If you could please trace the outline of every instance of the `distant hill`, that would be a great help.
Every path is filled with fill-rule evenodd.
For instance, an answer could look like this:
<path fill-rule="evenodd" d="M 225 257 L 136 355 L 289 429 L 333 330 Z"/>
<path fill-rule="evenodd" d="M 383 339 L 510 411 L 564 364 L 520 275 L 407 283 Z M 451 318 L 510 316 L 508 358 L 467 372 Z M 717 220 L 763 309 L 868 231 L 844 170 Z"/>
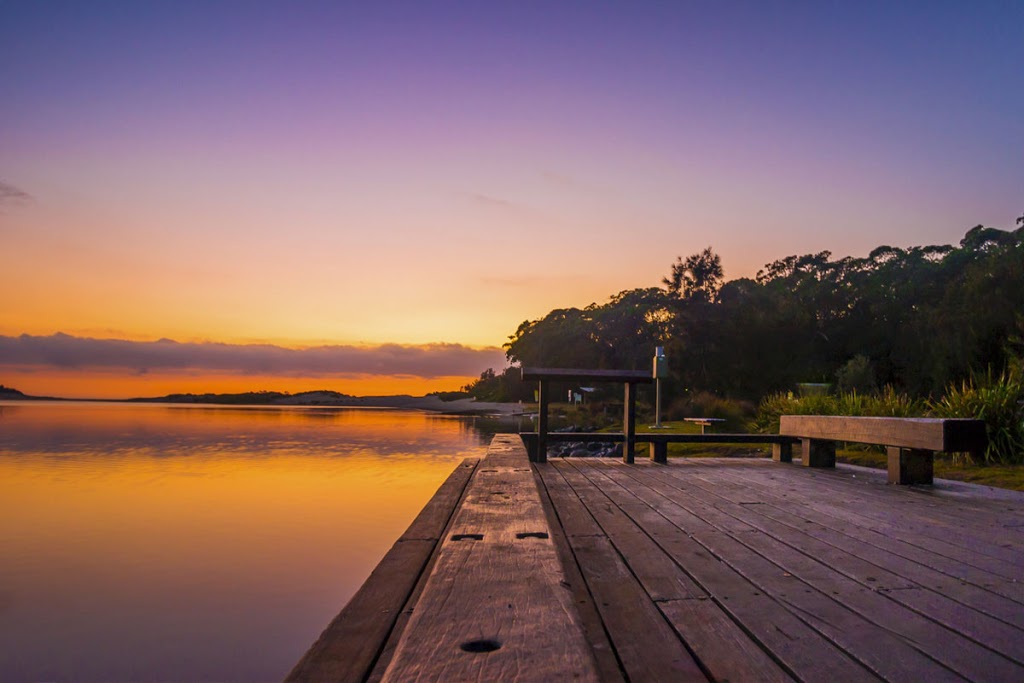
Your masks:
<path fill-rule="evenodd" d="M 0 384 L 0 399 L 24 399 L 28 397 L 20 391 Z"/>
<path fill-rule="evenodd" d="M 0 384 L 0 400 L 57 400 L 50 397 L 43 397 L 27 395 L 16 389 Z"/>
<path fill-rule="evenodd" d="M 128 399 L 130 402 L 187 403 L 239 405 L 350 405 L 357 399 L 349 395 L 327 390 L 300 392 L 295 394 L 273 391 L 261 391 L 230 394 L 205 393 L 201 394 L 184 393 L 180 394 L 171 394 L 160 397 Z"/>

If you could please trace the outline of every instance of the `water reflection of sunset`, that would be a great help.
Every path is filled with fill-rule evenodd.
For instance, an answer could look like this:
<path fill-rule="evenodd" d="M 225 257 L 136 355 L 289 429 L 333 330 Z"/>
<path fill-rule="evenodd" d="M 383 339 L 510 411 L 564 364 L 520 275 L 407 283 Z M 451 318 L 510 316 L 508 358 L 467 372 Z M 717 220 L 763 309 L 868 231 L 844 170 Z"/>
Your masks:
<path fill-rule="evenodd" d="M 21 662 L 50 662 L 50 668 L 33 674 L 56 678 L 133 678 L 160 670 L 171 678 L 241 680 L 280 678 L 354 591 L 462 457 L 480 453 L 479 438 L 463 421 L 395 411 L 208 408 L 87 404 L 11 404 L 0 412 L 0 546 L 1 611 L 0 641 L 12 645 L 0 657 L 0 672 L 9 672 Z M 141 669 L 116 660 L 135 651 Z M 260 650 L 259 656 L 238 656 L 245 650 Z"/>

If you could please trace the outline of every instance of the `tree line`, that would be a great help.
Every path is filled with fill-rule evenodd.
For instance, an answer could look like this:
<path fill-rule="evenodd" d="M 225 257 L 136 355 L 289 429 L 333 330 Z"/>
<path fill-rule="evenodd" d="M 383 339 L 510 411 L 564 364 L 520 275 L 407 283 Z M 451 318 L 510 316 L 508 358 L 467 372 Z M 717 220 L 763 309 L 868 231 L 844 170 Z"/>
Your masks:
<path fill-rule="evenodd" d="M 915 396 L 938 396 L 948 385 L 984 371 L 999 371 L 1022 362 L 1024 355 L 1024 215 L 1012 232 L 979 225 L 967 231 L 958 246 L 877 247 L 867 257 L 834 259 L 830 251 L 786 257 L 769 263 L 753 277 L 724 281 L 721 259 L 711 247 L 675 262 L 659 287 L 626 290 L 602 304 L 553 310 L 541 319 L 521 323 L 504 347 L 512 367 L 499 374 L 490 369 L 464 390 L 486 400 L 530 400 L 532 389 L 521 384 L 515 365 L 648 370 L 655 346 L 665 346 L 672 377 L 664 386 L 669 399 L 687 392 L 706 392 L 739 399 L 756 400 L 771 392 L 789 390 L 803 382 L 825 382 L 864 392 L 887 385 Z"/>

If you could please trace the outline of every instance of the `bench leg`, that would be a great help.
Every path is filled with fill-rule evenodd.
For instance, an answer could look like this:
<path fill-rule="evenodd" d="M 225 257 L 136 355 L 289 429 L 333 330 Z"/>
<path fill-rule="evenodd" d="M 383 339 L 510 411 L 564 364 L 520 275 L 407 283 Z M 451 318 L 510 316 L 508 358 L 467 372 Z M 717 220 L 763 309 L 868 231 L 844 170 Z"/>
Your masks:
<path fill-rule="evenodd" d="M 802 465 L 806 467 L 823 468 L 831 468 L 835 467 L 835 456 L 836 446 L 835 441 L 814 439 L 802 439 Z"/>
<path fill-rule="evenodd" d="M 667 464 L 667 442 L 649 442 L 650 450 L 650 458 L 654 463 Z"/>
<path fill-rule="evenodd" d="M 888 482 L 892 484 L 933 484 L 933 452 L 928 450 L 887 447 L 888 461 Z"/>
<path fill-rule="evenodd" d="M 772 445 L 772 457 L 775 462 L 792 463 L 792 443 L 777 443 Z"/>

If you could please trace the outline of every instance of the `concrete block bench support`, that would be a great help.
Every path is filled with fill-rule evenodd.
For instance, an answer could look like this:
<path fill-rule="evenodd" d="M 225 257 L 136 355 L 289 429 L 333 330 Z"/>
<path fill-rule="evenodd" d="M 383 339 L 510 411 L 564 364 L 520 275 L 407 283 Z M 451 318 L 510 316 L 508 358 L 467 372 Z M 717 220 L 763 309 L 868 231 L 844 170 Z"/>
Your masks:
<path fill-rule="evenodd" d="M 801 438 L 802 464 L 809 467 L 835 467 L 835 442 L 840 441 L 882 445 L 887 447 L 889 483 L 897 484 L 931 484 L 933 480 L 933 461 L 935 452 L 967 452 L 978 454 L 983 452 L 987 444 L 985 425 L 982 420 L 966 419 L 822 416 L 799 416 L 787 415 L 780 418 L 780 435 Z M 784 446 L 778 444 L 773 451 L 773 459 L 782 462 L 791 462 L 793 453 Z"/>

